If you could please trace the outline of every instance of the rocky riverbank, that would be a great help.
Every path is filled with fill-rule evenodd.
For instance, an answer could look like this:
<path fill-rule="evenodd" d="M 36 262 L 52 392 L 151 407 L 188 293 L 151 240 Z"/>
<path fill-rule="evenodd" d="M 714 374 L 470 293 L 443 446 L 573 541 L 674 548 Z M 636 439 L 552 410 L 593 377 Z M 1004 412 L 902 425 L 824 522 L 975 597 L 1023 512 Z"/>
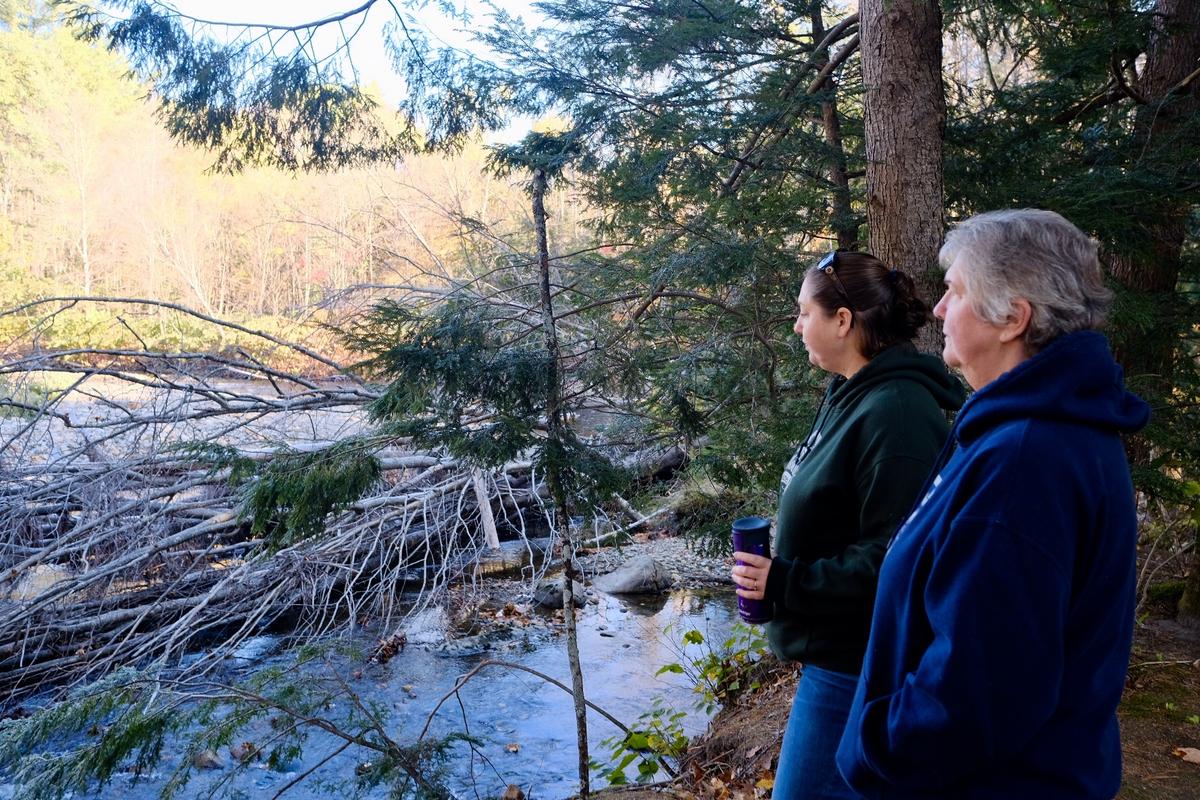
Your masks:
<path fill-rule="evenodd" d="M 731 561 L 727 558 L 718 558 L 703 556 L 694 550 L 686 538 L 677 536 L 672 537 L 653 534 L 648 536 L 644 535 L 627 544 L 588 551 L 580 556 L 579 561 L 585 576 L 592 578 L 612 572 L 628 562 L 647 555 L 663 566 L 672 580 L 674 588 L 701 588 L 725 585 L 733 586 L 730 577 Z"/>
<path fill-rule="evenodd" d="M 584 583 L 577 587 L 577 603 L 594 605 L 602 594 L 625 594 L 613 589 L 613 578 L 631 571 L 642 576 L 632 582 L 645 585 L 628 593 L 653 595 L 675 590 L 719 590 L 723 587 L 732 588 L 729 559 L 701 555 L 685 537 L 664 535 L 658 531 L 637 534 L 632 540 L 615 545 L 581 549 L 575 563 Z M 525 543 L 504 542 L 500 551 L 485 557 L 476 570 L 477 580 L 459 586 L 452 593 L 452 609 L 456 607 L 460 621 L 469 618 L 469 624 L 457 626 L 477 634 L 482 627 L 507 626 L 517 617 L 533 616 L 527 622 L 534 624 L 548 621 L 531 614 L 536 607 L 549 612 L 561 607 L 561 561 L 544 553 L 549 540 L 542 539 Z"/>

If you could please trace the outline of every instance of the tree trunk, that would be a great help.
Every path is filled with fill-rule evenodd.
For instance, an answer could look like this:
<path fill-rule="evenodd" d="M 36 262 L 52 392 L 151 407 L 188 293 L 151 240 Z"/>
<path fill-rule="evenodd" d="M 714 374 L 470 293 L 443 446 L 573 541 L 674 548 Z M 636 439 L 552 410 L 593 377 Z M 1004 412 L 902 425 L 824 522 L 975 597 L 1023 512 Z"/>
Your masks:
<path fill-rule="evenodd" d="M 1138 92 L 1147 102 L 1139 108 L 1135 124 L 1135 134 L 1139 152 L 1152 145 L 1167 149 L 1172 163 L 1183 163 L 1187 149 L 1197 143 L 1179 135 L 1181 127 L 1200 110 L 1200 81 L 1193 80 L 1185 91 L 1174 91 L 1200 63 L 1200 4 L 1190 0 L 1158 0 L 1154 13 L 1155 24 L 1148 43 L 1145 65 L 1138 86 Z M 1141 252 L 1117 254 L 1112 266 L 1113 276 L 1127 289 L 1140 294 L 1173 296 L 1180 272 L 1182 247 L 1190 208 L 1185 202 L 1162 196 L 1158 221 L 1149 227 L 1150 246 Z M 1155 322 L 1158 329 L 1139 337 L 1135 347 L 1126 348 L 1121 354 L 1123 363 L 1132 374 L 1154 374 L 1170 380 L 1164 369 L 1169 366 L 1176 337 L 1170 335 L 1170 318 L 1161 318 Z"/>
<path fill-rule="evenodd" d="M 555 507 L 556 525 L 564 534 L 564 571 L 563 610 L 567 641 L 567 650 L 575 709 L 580 787 L 579 797 L 585 800 L 590 796 L 586 704 L 575 620 L 574 595 L 576 538 L 578 531 L 570 523 L 569 510 L 560 475 L 559 454 L 551 452 L 546 478 Z M 546 409 L 548 432 L 548 446 L 552 448 L 565 440 L 564 422 L 561 403 L 560 353 L 553 313 L 545 206 L 544 201 L 548 183 L 544 168 L 535 168 L 532 182 L 532 207 L 537 237 L 541 315 L 550 373 L 547 392 Z"/>
<path fill-rule="evenodd" d="M 1195 541 L 1193 549 L 1192 566 L 1177 608 L 1177 621 L 1184 626 L 1192 628 L 1200 628 L 1200 525 L 1195 529 Z"/>
<path fill-rule="evenodd" d="M 81 168 L 79 168 L 76 177 L 76 185 L 79 202 L 78 237 L 77 249 L 80 256 L 83 276 L 83 296 L 91 296 L 93 292 L 93 278 L 92 259 L 90 249 L 90 229 L 88 215 L 88 195 Z"/>
<path fill-rule="evenodd" d="M 1147 227 L 1149 246 L 1133 252 L 1117 253 L 1112 262 L 1113 277 L 1128 291 L 1146 301 L 1138 304 L 1155 310 L 1156 316 L 1147 328 L 1123 343 L 1117 353 L 1128 375 L 1140 379 L 1141 388 L 1153 397 L 1166 398 L 1174 386 L 1175 362 L 1181 356 L 1178 313 L 1181 304 L 1177 292 L 1183 246 L 1190 206 L 1166 193 L 1158 197 L 1155 221 Z M 1185 83 L 1200 61 L 1200 4 L 1192 0 L 1158 0 L 1137 93 L 1146 101 L 1138 110 L 1135 125 L 1135 151 L 1145 154 L 1154 148 L 1158 162 L 1173 165 L 1185 164 L 1198 145 L 1195 134 L 1186 135 L 1186 126 L 1200 110 L 1200 81 Z M 1190 576 L 1178 609 L 1179 623 L 1200 628 L 1200 530 L 1196 542 Z M 1131 442 L 1131 459 L 1144 462 L 1152 456 L 1147 441 Z"/>
<path fill-rule="evenodd" d="M 837 82 L 832 76 L 827 79 L 822 90 L 828 96 L 821 103 L 821 121 L 828 150 L 826 174 L 831 186 L 830 228 L 836 237 L 838 250 L 855 250 L 858 242 L 858 223 L 852 210 L 846 157 L 841 132 L 840 119 L 837 108 Z M 816 2 L 810 14 L 814 41 L 820 41 L 826 36 L 822 16 L 823 2 Z M 825 58 L 818 66 L 818 73 L 830 60 L 826 50 Z"/>
<path fill-rule="evenodd" d="M 89 235 L 85 223 L 81 222 L 81 227 L 79 232 L 78 245 L 78 251 L 80 256 L 83 276 L 82 285 L 82 294 L 89 297 L 93 292 L 93 284 L 92 261 L 90 251 Z"/>
<path fill-rule="evenodd" d="M 888 265 L 912 275 L 927 302 L 935 302 L 941 293 L 942 276 L 936 262 L 944 231 L 942 141 L 945 118 L 945 102 L 941 71 L 942 55 L 941 9 L 936 0 L 862 0 L 860 7 L 861 58 L 865 90 L 865 140 L 867 195 L 867 220 L 871 252 Z M 929 325 L 920 343 L 923 349 L 941 351 L 941 332 Z"/>
<path fill-rule="evenodd" d="M 475 468 L 472 472 L 472 483 L 480 514 L 480 526 L 484 535 L 484 542 L 489 549 L 498 550 L 500 546 L 497 529 L 489 495 L 482 470 Z"/>

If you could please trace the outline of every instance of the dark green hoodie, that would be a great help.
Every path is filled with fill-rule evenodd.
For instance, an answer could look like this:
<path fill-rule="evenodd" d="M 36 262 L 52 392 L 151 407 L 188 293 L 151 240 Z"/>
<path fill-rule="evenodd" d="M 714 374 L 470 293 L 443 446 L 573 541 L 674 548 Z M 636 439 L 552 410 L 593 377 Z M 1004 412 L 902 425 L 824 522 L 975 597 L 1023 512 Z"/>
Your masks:
<path fill-rule="evenodd" d="M 911 344 L 900 344 L 881 352 L 848 380 L 839 376 L 831 382 L 810 434 L 785 469 L 775 527 L 775 551 L 766 586 L 767 598 L 774 603 L 774 620 L 766 625 L 771 647 L 778 657 L 846 673 L 859 673 L 868 636 L 879 569 L 889 537 L 908 514 L 946 438 L 949 427 L 945 411 L 959 409 L 965 396 L 961 384 L 950 376 L 939 359 L 919 353 Z"/>

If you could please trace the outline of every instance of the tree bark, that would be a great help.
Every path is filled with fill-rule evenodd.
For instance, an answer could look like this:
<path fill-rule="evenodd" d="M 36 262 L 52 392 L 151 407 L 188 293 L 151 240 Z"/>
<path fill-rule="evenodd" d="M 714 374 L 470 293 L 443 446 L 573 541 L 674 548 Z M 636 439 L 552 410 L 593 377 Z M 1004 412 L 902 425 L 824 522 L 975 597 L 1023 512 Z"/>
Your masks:
<path fill-rule="evenodd" d="M 1167 193 L 1159 197 L 1154 222 L 1147 227 L 1149 246 L 1134 252 L 1118 252 L 1112 260 L 1112 275 L 1127 291 L 1147 301 L 1141 305 L 1155 309 L 1156 316 L 1149 327 L 1119 347 L 1118 356 L 1129 376 L 1138 377 L 1148 393 L 1165 398 L 1174 386 L 1175 362 L 1180 356 L 1179 322 L 1175 317 L 1180 306 L 1177 288 L 1190 205 Z M 1154 21 L 1147 46 L 1145 63 L 1136 91 L 1146 102 L 1139 108 L 1135 122 L 1135 150 L 1145 155 L 1154 151 L 1156 162 L 1171 165 L 1185 164 L 1200 144 L 1194 134 L 1186 136 L 1186 127 L 1200 110 L 1200 82 L 1184 83 L 1200 63 L 1200 4 L 1192 0 L 1158 0 L 1153 11 Z M 1200 628 L 1200 532 L 1198 528 L 1191 570 L 1178 610 L 1178 622 Z M 1152 457 L 1146 441 L 1134 441 L 1131 446 L 1131 458 L 1142 462 Z"/>
<path fill-rule="evenodd" d="M 587 735 L 586 703 L 576 627 L 573 586 L 576 578 L 575 559 L 577 530 L 570 524 L 569 510 L 559 471 L 558 454 L 552 454 L 546 479 L 555 507 L 556 524 L 564 533 L 564 569 L 563 610 L 576 719 L 578 770 L 580 785 L 579 797 L 584 800 L 590 796 L 590 762 Z M 549 182 L 544 168 L 534 168 L 531 190 L 538 251 L 540 298 L 543 329 L 550 373 L 547 390 L 546 409 L 549 446 L 564 442 L 565 425 L 561 404 L 560 354 L 554 318 L 550 280 L 550 261 L 544 200 Z"/>
<path fill-rule="evenodd" d="M 482 471 L 476 467 L 472 472 L 472 482 L 480 514 L 480 525 L 484 536 L 484 540 L 487 547 L 494 550 L 499 549 L 500 545 L 497 529 L 492 509 L 490 496 L 487 489 Z"/>
<path fill-rule="evenodd" d="M 1192 0 L 1158 0 L 1154 13 L 1155 21 L 1146 52 L 1146 61 L 1138 86 L 1138 93 L 1148 101 L 1139 109 L 1134 125 L 1138 151 L 1151 147 L 1165 149 L 1171 163 L 1180 163 L 1195 142 L 1178 135 L 1181 127 L 1200 110 L 1200 82 L 1193 81 L 1184 92 L 1173 91 L 1196 67 L 1200 59 L 1200 5 Z M 1187 202 L 1162 197 L 1159 220 L 1149 228 L 1150 247 L 1142 252 L 1117 254 L 1112 263 L 1112 275 L 1126 288 L 1136 293 L 1169 296 L 1174 294 L 1179 277 L 1182 247 L 1190 208 Z M 1170 335 L 1157 336 L 1153 330 L 1139 339 L 1140 346 L 1122 351 L 1122 361 L 1131 374 L 1153 374 L 1168 378 L 1164 370 L 1171 358 L 1174 341 Z M 1160 319 L 1159 323 L 1170 328 L 1170 319 Z"/>
<path fill-rule="evenodd" d="M 865 90 L 865 140 L 867 195 L 867 220 L 871 251 L 888 265 L 912 275 L 927 302 L 935 301 L 941 294 L 942 278 L 936 259 L 944 231 L 942 141 L 946 113 L 942 73 L 942 13 L 937 0 L 862 0 L 860 7 L 861 58 Z M 923 349 L 941 351 L 941 332 L 929 325 L 920 342 Z"/>
<path fill-rule="evenodd" d="M 829 151 L 826 172 L 831 188 L 830 228 L 836 237 L 838 250 L 855 250 L 858 242 L 858 223 L 852 211 L 847 164 L 837 105 L 837 81 L 831 75 L 826 81 L 822 90 L 828 97 L 821 102 L 821 119 L 826 145 Z M 822 17 L 823 2 L 816 2 L 810 14 L 814 41 L 820 41 L 825 37 L 825 30 Z M 824 60 L 818 64 L 818 72 L 829 63 L 830 59 L 826 50 Z"/>

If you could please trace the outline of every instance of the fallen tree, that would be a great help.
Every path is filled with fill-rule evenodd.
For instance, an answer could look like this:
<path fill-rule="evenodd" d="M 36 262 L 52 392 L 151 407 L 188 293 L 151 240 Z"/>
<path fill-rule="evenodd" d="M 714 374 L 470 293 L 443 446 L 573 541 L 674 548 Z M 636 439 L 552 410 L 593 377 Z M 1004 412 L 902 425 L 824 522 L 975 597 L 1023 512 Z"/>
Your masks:
<path fill-rule="evenodd" d="M 28 320 L 26 336 L 5 349 L 19 355 L 0 366 L 0 627 L 0 702 L 9 709 L 29 694 L 54 686 L 56 693 L 124 666 L 171 666 L 187 656 L 188 674 L 204 674 L 251 637 L 268 630 L 288 632 L 301 641 L 353 630 L 368 620 L 389 636 L 407 616 L 445 599 L 448 585 L 471 579 L 481 554 L 504 539 L 526 540 L 530 591 L 546 566 L 536 562 L 529 538 L 555 534 L 545 471 L 520 448 L 489 467 L 425 440 L 413 440 L 401 426 L 371 412 L 397 385 L 377 385 L 309 346 L 164 303 L 123 298 L 63 297 L 34 302 L 0 313 Z M 219 353 L 88 347 L 42 353 L 37 333 L 57 317 L 92 303 L 131 305 L 188 314 L 236 333 L 242 343 Z M 685 455 L 678 446 L 641 443 L 618 454 L 625 472 L 648 479 L 677 470 Z M 484 411 L 456 422 L 459 437 L 487 432 L 494 419 Z M 611 507 L 635 528 L 647 518 L 617 495 Z M 602 415 L 615 410 L 597 401 Z"/>
<path fill-rule="evenodd" d="M 233 651 L 245 638 L 275 627 L 307 638 L 353 627 L 366 619 L 393 628 L 412 607 L 399 604 L 406 587 L 418 608 L 439 600 L 449 582 L 466 575 L 479 552 L 498 541 L 497 528 L 510 537 L 527 537 L 543 524 L 541 485 L 530 464 L 515 461 L 488 472 L 437 452 L 422 451 L 371 422 L 365 408 L 380 392 L 323 355 L 264 333 L 270 344 L 310 358 L 310 370 L 283 371 L 249 355 L 88 349 L 26 354 L 0 367 L 7 391 L 0 420 L 0 689 L 9 703 L 51 684 L 60 688 L 128 664 L 171 664 L 203 645 L 203 655 L 190 668 L 202 672 Z M 83 299 L 61 297 L 51 315 L 68 310 Z"/>

